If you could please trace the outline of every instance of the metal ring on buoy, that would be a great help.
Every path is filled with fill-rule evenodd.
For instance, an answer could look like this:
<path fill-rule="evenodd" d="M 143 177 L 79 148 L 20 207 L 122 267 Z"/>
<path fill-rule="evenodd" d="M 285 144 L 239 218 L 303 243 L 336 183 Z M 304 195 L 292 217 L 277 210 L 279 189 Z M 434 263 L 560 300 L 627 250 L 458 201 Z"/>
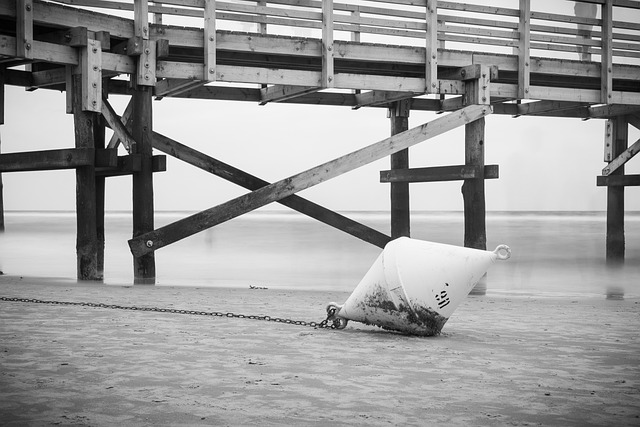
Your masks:
<path fill-rule="evenodd" d="M 493 252 L 498 256 L 496 257 L 500 260 L 506 260 L 510 258 L 511 256 L 511 249 L 506 245 L 502 244 L 502 245 L 497 246 L 495 250 Z"/>
<path fill-rule="evenodd" d="M 349 320 L 344 318 L 338 317 L 337 317 L 333 320 L 333 324 L 332 322 L 334 328 L 339 330 L 344 329 L 347 325 L 348 321 Z"/>

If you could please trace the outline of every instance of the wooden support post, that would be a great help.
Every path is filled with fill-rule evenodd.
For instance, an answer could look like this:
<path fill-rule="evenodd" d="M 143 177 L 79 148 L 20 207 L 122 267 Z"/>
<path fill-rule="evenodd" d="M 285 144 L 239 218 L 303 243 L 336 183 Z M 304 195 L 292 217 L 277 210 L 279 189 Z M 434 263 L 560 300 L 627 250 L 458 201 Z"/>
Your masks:
<path fill-rule="evenodd" d="M 77 226 L 77 279 L 82 280 L 100 280 L 97 257 L 98 251 L 98 244 L 96 228 L 96 196 L 95 165 L 76 167 L 76 204 Z M 95 149 L 95 124 L 99 117 L 96 113 L 83 110 L 82 75 L 73 75 L 73 102 L 75 137 L 76 148 L 82 148 Z"/>
<path fill-rule="evenodd" d="M 106 181 L 104 176 L 95 175 L 96 199 L 96 221 L 97 257 L 97 274 L 100 279 L 104 279 L 104 262 L 105 240 L 105 199 Z M 105 137 L 106 123 L 104 117 L 99 114 L 94 122 L 94 138 L 96 151 L 106 149 L 106 135 Z M 108 88 L 104 87 L 105 97 L 108 93 Z"/>
<path fill-rule="evenodd" d="M 613 4 L 612 0 L 607 0 L 601 5 L 602 11 L 601 64 L 601 98 L 600 100 L 602 104 L 607 104 L 611 103 L 613 87 L 613 58 L 612 53 L 613 49 L 612 45 L 613 33 Z"/>
<path fill-rule="evenodd" d="M 16 52 L 18 57 L 29 59 L 33 58 L 33 7 L 32 0 L 16 0 Z"/>
<path fill-rule="evenodd" d="M 520 14 L 519 21 L 519 25 L 518 68 L 518 99 L 524 99 L 528 98 L 530 83 L 530 18 L 531 14 L 530 5 L 530 0 L 520 0 L 519 3 Z"/>
<path fill-rule="evenodd" d="M 333 0 L 322 0 L 322 71 L 321 84 L 323 88 L 329 88 L 333 87 L 334 81 L 334 63 L 333 40 Z"/>
<path fill-rule="evenodd" d="M 204 15 L 204 80 L 210 82 L 216 80 L 216 10 L 215 0 L 205 0 Z"/>
<path fill-rule="evenodd" d="M 139 154 L 141 158 L 141 170 L 133 173 L 133 239 L 154 230 L 153 186 L 152 145 L 152 87 L 146 86 L 137 86 L 134 91 L 132 99 L 133 105 L 132 113 L 133 119 L 133 125 L 132 132 L 135 143 L 131 151 L 132 154 Z M 138 256 L 134 255 L 134 284 L 155 284 L 156 269 L 154 253 L 150 252 Z"/>
<path fill-rule="evenodd" d="M 303 190 L 392 154 L 492 113 L 492 107 L 488 106 L 470 106 L 456 112 L 438 118 L 429 123 L 421 125 L 300 173 L 226 202 L 148 233 L 135 237 L 128 242 L 134 256 L 144 255 L 199 232 L 278 200 L 282 199 Z"/>
<path fill-rule="evenodd" d="M 624 209 L 625 203 L 624 196 L 625 186 L 607 186 L 607 223 L 606 246 L 606 256 L 607 264 L 612 265 L 619 264 L 624 261 L 625 251 L 624 220 Z M 628 123 L 625 116 L 618 116 L 612 120 L 613 124 L 612 153 L 614 159 L 621 154 L 627 149 L 628 141 Z M 608 176 L 624 175 L 624 165 L 619 167 Z"/>
<path fill-rule="evenodd" d="M 474 179 L 467 179 L 462 186 L 464 209 L 464 247 L 486 250 L 486 215 L 485 196 L 484 177 Z M 465 125 L 465 165 L 484 168 L 485 164 L 484 154 L 485 120 L 483 117 Z M 483 98 L 483 78 L 465 82 L 465 100 L 467 105 L 482 104 L 489 101 Z M 486 294 L 486 274 L 470 293 L 482 295 Z"/>
<path fill-rule="evenodd" d="M 425 83 L 425 93 L 438 93 L 437 58 L 438 53 L 437 28 L 437 0 L 427 0 L 426 5 L 426 32 Z"/>
<path fill-rule="evenodd" d="M 393 182 L 390 186 L 391 210 L 391 235 L 392 239 L 404 236 L 410 237 L 410 203 L 409 182 Z M 409 125 L 408 120 L 410 112 L 410 100 L 394 102 L 389 110 L 391 123 L 391 136 L 404 132 L 409 129 Z M 402 169 L 409 169 L 409 148 L 390 155 L 391 170 Z"/>
<path fill-rule="evenodd" d="M 4 125 L 4 115 L 5 93 L 5 76 L 6 68 L 4 67 L 0 66 L 0 125 Z M 3 190 L 2 174 L 0 172 L 0 233 L 4 232 L 5 228 L 4 213 Z M 0 133 L 0 155 L 1 153 L 1 131 Z"/>

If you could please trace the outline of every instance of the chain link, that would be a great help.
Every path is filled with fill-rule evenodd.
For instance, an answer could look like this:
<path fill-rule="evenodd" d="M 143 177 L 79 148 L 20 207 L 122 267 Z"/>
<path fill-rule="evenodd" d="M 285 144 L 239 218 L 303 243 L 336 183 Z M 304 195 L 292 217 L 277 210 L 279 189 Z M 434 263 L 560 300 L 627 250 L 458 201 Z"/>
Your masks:
<path fill-rule="evenodd" d="M 165 313 L 182 314 L 234 318 L 266 321 L 318 328 L 337 329 L 338 323 L 334 320 L 330 325 L 329 322 L 335 314 L 335 309 L 328 310 L 328 315 L 326 319 L 320 322 L 311 322 L 268 316 L 236 314 L 231 312 L 203 311 L 150 307 L 126 306 L 112 304 L 80 302 L 39 300 L 30 298 L 4 297 L 0 297 L 0 300 L 10 302 L 18 302 L 42 304 L 82 306 L 120 310 L 147 311 Z"/>

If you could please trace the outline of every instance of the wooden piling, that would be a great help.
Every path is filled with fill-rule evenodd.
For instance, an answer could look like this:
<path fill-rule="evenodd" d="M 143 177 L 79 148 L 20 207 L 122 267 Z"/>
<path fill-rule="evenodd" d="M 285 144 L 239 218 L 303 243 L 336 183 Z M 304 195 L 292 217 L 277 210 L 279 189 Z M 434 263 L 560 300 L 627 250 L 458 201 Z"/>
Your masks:
<path fill-rule="evenodd" d="M 486 250 L 486 214 L 484 176 L 473 179 L 465 179 L 462 188 L 464 211 L 464 247 Z M 485 119 L 483 117 L 465 125 L 465 165 L 484 168 L 485 159 L 484 153 Z M 481 79 L 475 79 L 465 82 L 465 103 L 469 105 L 487 102 L 481 99 Z M 482 295 L 486 293 L 486 274 L 472 290 L 470 294 Z"/>
<path fill-rule="evenodd" d="M 5 76 L 6 68 L 1 66 L 0 67 L 0 125 L 4 125 L 4 114 L 5 92 Z M 5 228 L 4 213 L 3 190 L 2 174 L 0 172 L 0 232 L 4 232 Z M 1 133 L 0 135 L 0 148 L 1 146 Z M 0 151 L 1 154 L 1 148 Z"/>
<path fill-rule="evenodd" d="M 96 228 L 97 250 L 96 254 L 97 258 L 97 274 L 101 280 L 104 276 L 104 261 L 105 239 L 105 189 L 106 179 L 104 175 L 99 175 L 95 177 L 96 199 Z M 94 123 L 94 133 L 96 149 L 106 149 L 105 132 L 106 125 L 104 118 L 99 114 Z M 109 92 L 105 91 L 106 95 Z"/>
<path fill-rule="evenodd" d="M 152 151 L 152 102 L 153 88 L 149 86 L 136 85 L 133 95 L 133 124 L 132 131 L 133 137 L 136 142 L 132 148 L 132 154 L 139 154 L 141 158 L 141 170 L 133 173 L 133 239 L 154 230 L 153 176 Z M 156 269 L 154 251 L 138 256 L 134 255 L 134 284 L 155 284 Z"/>
<path fill-rule="evenodd" d="M 391 209 L 391 238 L 393 239 L 404 236 L 410 237 L 410 205 L 409 182 L 391 182 L 390 187 Z M 391 136 L 396 135 L 409 129 L 408 119 L 410 112 L 410 104 L 409 100 L 395 101 L 389 109 L 391 126 Z M 391 169 L 409 169 L 409 148 L 390 155 Z"/>
<path fill-rule="evenodd" d="M 77 279 L 82 280 L 98 280 L 102 278 L 98 272 L 98 264 L 97 259 L 98 245 L 96 227 L 97 212 L 96 207 L 96 191 L 95 166 L 93 164 L 76 167 L 76 201 L 77 235 L 76 249 L 77 253 Z M 75 137 L 75 147 L 95 149 L 95 130 L 96 122 L 99 118 L 97 113 L 82 110 L 82 76 L 77 74 L 73 78 L 72 91 Z"/>
<path fill-rule="evenodd" d="M 625 197 L 624 197 L 625 187 L 622 185 L 618 186 L 610 185 L 607 188 L 607 220 L 606 243 L 606 260 L 608 265 L 614 265 L 624 263 L 625 251 L 624 218 Z M 627 148 L 628 144 L 628 122 L 625 116 L 617 116 L 611 120 L 613 136 L 611 143 L 612 158 L 614 159 L 624 152 Z M 624 164 L 612 172 L 610 176 L 617 175 L 624 175 Z"/>

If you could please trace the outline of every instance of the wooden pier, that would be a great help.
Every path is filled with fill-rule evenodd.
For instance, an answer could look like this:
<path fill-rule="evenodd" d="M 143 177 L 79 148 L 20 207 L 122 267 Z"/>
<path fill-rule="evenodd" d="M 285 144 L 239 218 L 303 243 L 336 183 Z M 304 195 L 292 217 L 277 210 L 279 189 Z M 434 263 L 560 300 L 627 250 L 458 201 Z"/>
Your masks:
<path fill-rule="evenodd" d="M 409 183 L 461 180 L 464 204 L 465 246 L 486 249 L 484 180 L 499 178 L 498 165 L 484 164 L 485 117 L 490 114 L 603 119 L 605 167 L 596 184 L 607 187 L 607 260 L 613 263 L 624 261 L 624 188 L 640 185 L 640 175 L 625 175 L 624 166 L 640 149 L 640 140 L 629 145 L 628 126 L 640 127 L 640 0 L 547 1 L 525 0 L 469 2 L 426 0 L 162 0 L 154 3 L 143 0 L 0 0 L 0 124 L 5 120 L 4 84 L 36 90 L 65 90 L 68 113 L 74 116 L 75 148 L 0 154 L 0 172 L 76 169 L 76 187 L 78 280 L 101 280 L 104 273 L 104 190 L 110 176 L 132 175 L 133 194 L 133 233 L 129 244 L 134 260 L 134 283 L 156 283 L 155 250 L 275 201 L 381 248 L 393 238 L 410 235 Z M 388 108 L 392 136 L 272 184 L 153 130 L 153 102 L 164 97 L 243 101 L 266 105 L 277 102 L 353 108 Z M 391 169 L 380 172 L 380 181 L 391 185 L 391 232 L 389 236 L 296 195 L 300 191 L 385 157 L 391 157 Z M 153 173 L 166 171 L 166 154 L 250 190 L 247 194 L 157 229 L 154 224 Z M 409 147 L 461 126 L 465 126 L 465 165 L 409 169 Z M 412 110 L 443 112 L 435 120 L 410 129 L 407 122 Z M 116 112 L 109 101 L 114 95 L 131 98 L 125 111 Z M 109 141 L 105 128 L 114 131 Z"/>

